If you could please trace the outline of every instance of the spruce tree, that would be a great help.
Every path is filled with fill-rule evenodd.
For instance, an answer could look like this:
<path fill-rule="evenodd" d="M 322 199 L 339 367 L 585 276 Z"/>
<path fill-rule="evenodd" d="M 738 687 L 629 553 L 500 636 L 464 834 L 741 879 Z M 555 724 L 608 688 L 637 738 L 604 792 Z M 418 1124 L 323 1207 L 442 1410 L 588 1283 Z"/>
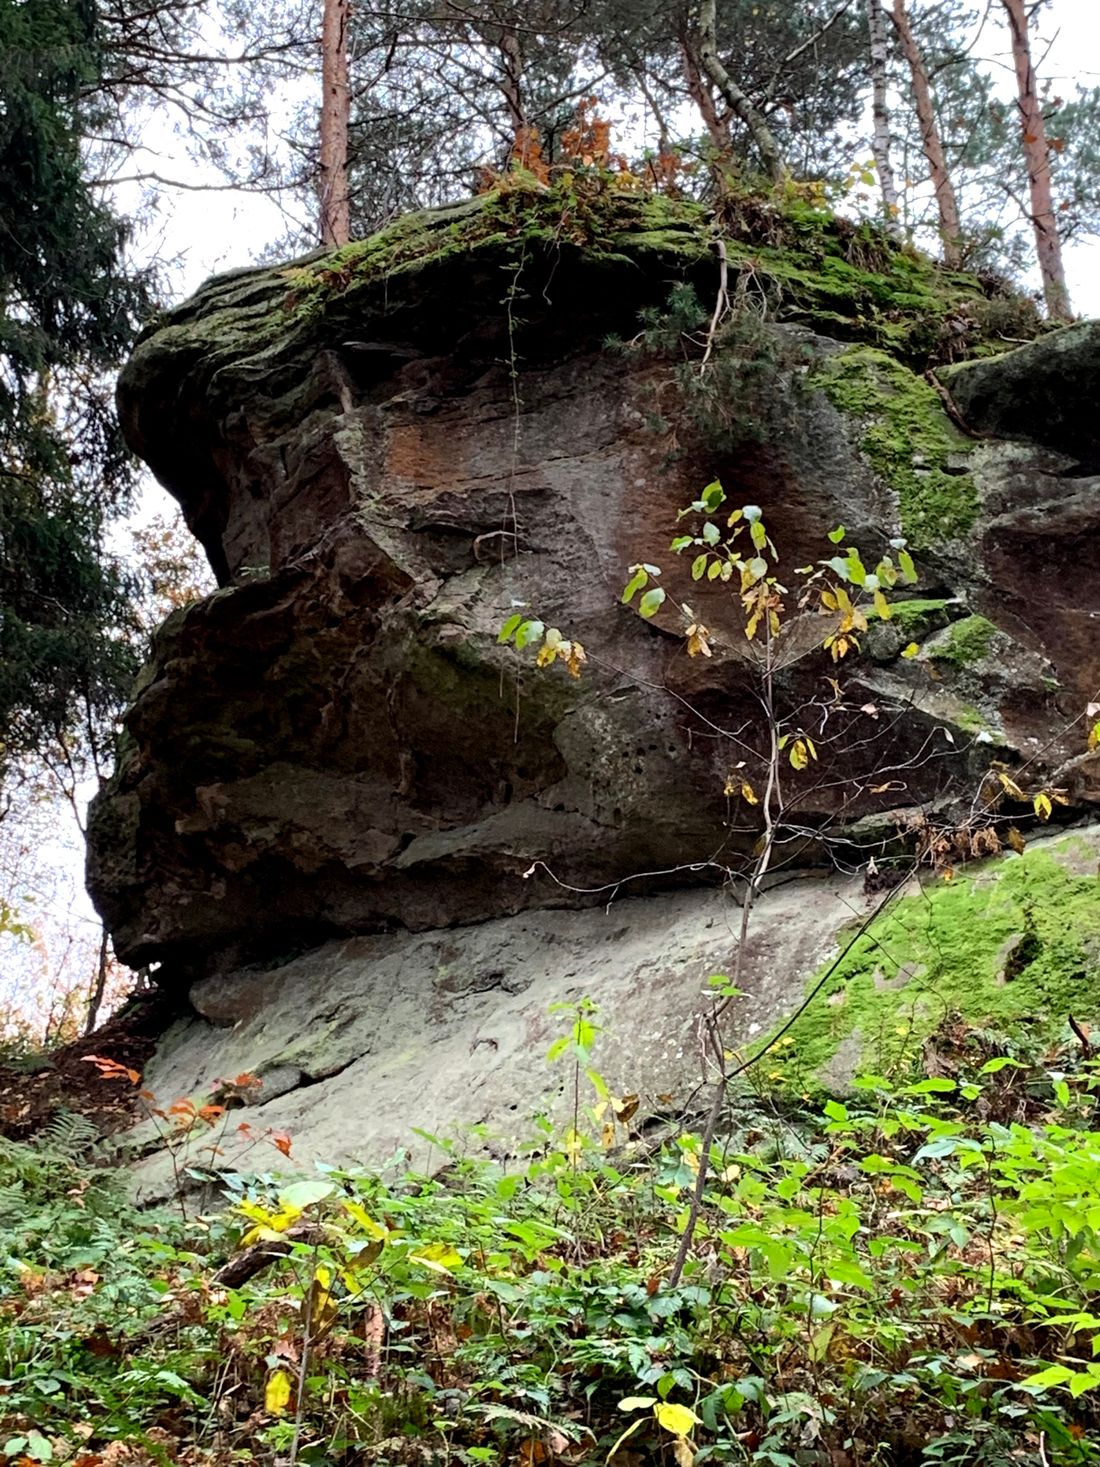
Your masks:
<path fill-rule="evenodd" d="M 126 225 L 97 197 L 87 178 L 81 140 L 96 124 L 90 107 L 101 74 L 96 15 L 92 0 L 0 0 L 0 772 L 25 755 L 80 745 L 96 753 L 133 672 L 134 651 L 125 634 L 131 616 L 126 579 L 104 548 L 106 519 L 126 500 L 133 472 L 113 412 L 112 377 L 148 305 L 146 282 L 125 267 Z"/>

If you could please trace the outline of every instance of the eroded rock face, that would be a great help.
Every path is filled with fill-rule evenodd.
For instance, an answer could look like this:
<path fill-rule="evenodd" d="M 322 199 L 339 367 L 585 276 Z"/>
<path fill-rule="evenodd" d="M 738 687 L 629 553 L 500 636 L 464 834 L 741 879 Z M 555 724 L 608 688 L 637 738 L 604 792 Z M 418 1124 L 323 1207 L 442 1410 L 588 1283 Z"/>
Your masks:
<path fill-rule="evenodd" d="M 119 387 L 129 440 L 181 503 L 224 588 L 164 624 L 129 711 L 118 770 L 92 811 L 88 883 L 126 962 L 162 961 L 190 978 L 343 935 L 463 924 L 529 908 L 604 902 L 613 887 L 719 881 L 756 836 L 756 813 L 723 795 L 728 775 L 763 745 L 745 640 L 726 593 L 695 585 L 669 550 L 678 511 L 717 475 L 735 503 L 760 503 L 786 570 L 820 557 L 836 524 L 871 558 L 904 533 L 916 549 L 923 579 L 899 618 L 872 628 L 866 657 L 833 703 L 820 659 L 795 661 L 779 691 L 831 745 L 829 779 L 795 775 L 804 860 L 819 859 L 854 821 L 971 798 L 991 755 L 1029 758 L 1036 778 L 1081 751 L 1061 730 L 1100 677 L 1090 606 L 1100 605 L 1090 556 L 1100 497 L 1077 438 L 1026 445 L 966 437 L 929 384 L 859 339 L 888 329 L 829 314 L 844 343 L 778 320 L 748 343 L 733 332 L 724 402 L 701 406 L 678 385 L 667 355 L 608 348 L 679 283 L 714 294 L 714 246 L 698 211 L 628 206 L 610 239 L 489 229 L 485 204 L 445 213 L 335 255 L 214 280 L 143 340 Z M 677 599 L 688 598 L 714 634 L 715 657 L 687 659 L 674 610 L 646 623 L 618 601 L 628 565 L 656 562 Z M 583 642 L 591 657 L 580 681 L 497 648 L 497 630 L 518 603 Z M 775 388 L 760 404 L 759 356 Z M 1058 350 L 1054 336 L 1027 351 Z"/>

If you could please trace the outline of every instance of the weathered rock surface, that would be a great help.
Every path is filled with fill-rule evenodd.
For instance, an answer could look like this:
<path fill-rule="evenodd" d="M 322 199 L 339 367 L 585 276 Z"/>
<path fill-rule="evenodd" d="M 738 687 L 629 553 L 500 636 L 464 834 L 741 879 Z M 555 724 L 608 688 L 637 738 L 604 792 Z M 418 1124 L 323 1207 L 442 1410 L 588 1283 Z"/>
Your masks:
<path fill-rule="evenodd" d="M 161 1101 L 225 1099 L 223 1078 L 250 1072 L 264 1083 L 212 1133 L 196 1134 L 187 1157 L 197 1165 L 211 1160 L 203 1148 L 217 1142 L 219 1167 L 263 1170 L 278 1160 L 266 1133 L 290 1134 L 293 1166 L 309 1169 L 313 1162 L 376 1162 L 403 1148 L 426 1162 L 431 1144 L 415 1137 L 414 1128 L 462 1142 L 468 1126 L 486 1126 L 486 1143 L 503 1154 L 534 1137 L 533 1117 L 548 1106 L 557 1111 L 572 1074 L 545 1064 L 546 1049 L 570 1021 L 549 1007 L 589 998 L 599 1006 L 598 1066 L 616 1094 L 641 1093 L 640 1120 L 688 1107 L 704 1081 L 698 1016 L 706 1006 L 707 976 L 728 970 L 736 950 L 740 909 L 729 893 L 696 891 L 620 899 L 605 910 L 532 912 L 442 932 L 385 934 L 334 941 L 283 965 L 200 981 L 191 992 L 198 1015 L 167 1032 L 143 1082 Z M 730 1018 L 731 1043 L 760 1038 L 832 951 L 838 930 L 869 906 L 859 882 L 801 878 L 764 895 L 747 950 L 743 998 Z M 138 1186 L 151 1195 L 169 1186 L 167 1158 L 155 1148 L 136 1172 Z"/>
<path fill-rule="evenodd" d="M 241 1106 L 193 1133 L 175 1169 L 312 1170 L 313 1164 L 377 1164 L 402 1151 L 417 1165 L 439 1165 L 447 1154 L 417 1131 L 506 1157 L 536 1140 L 535 1115 L 570 1123 L 572 1065 L 545 1063 L 546 1050 L 571 1020 L 550 1007 L 591 998 L 601 1027 L 593 1061 L 616 1095 L 639 1094 L 636 1129 L 706 1105 L 700 1017 L 708 1009 L 708 976 L 734 967 L 741 913 L 730 892 L 694 891 L 620 899 L 604 910 L 531 912 L 445 931 L 375 935 L 333 941 L 284 964 L 200 981 L 191 992 L 198 1013 L 165 1034 L 143 1081 L 162 1107 L 181 1099 Z M 815 998 L 755 1070 L 754 1084 L 793 1092 L 846 1089 L 857 1072 L 952 1074 L 946 1043 L 957 1022 L 1026 1033 L 1035 1045 L 1066 1034 L 1069 1013 L 1088 1024 L 1100 1017 L 1100 902 L 1095 894 L 1100 825 L 1035 840 L 1025 852 L 971 866 L 950 884 L 938 879 L 901 891 L 853 945 L 851 935 L 877 904 L 858 879 L 823 876 L 785 881 L 764 894 L 750 924 L 740 998 L 728 1010 L 726 1041 L 748 1059 L 812 988 Z M 128 1138 L 142 1154 L 132 1170 L 139 1193 L 151 1198 L 173 1190 L 173 1168 L 147 1123 Z M 274 1151 L 275 1135 L 290 1137 L 289 1159 Z M 259 1077 L 260 1087 L 231 1084 L 242 1073 Z M 1026 946 L 1026 966 L 1011 961 Z"/>
<path fill-rule="evenodd" d="M 668 550 L 678 511 L 717 475 L 735 501 L 761 504 L 786 569 L 818 558 L 836 524 L 871 558 L 905 534 L 917 555 L 922 583 L 892 622 L 872 627 L 866 659 L 831 706 L 824 665 L 807 658 L 784 675 L 781 696 L 836 742 L 828 779 L 791 772 L 803 841 L 788 858 L 819 861 L 858 819 L 884 826 L 896 808 L 969 804 L 992 754 L 1042 780 L 1083 746 L 1063 729 L 1100 681 L 1095 554 L 1100 497 L 1088 440 L 1055 424 L 1020 443 L 968 438 L 919 370 L 955 342 L 980 346 L 981 291 L 881 242 L 874 268 L 856 267 L 852 238 L 821 223 L 808 247 L 727 239 L 730 268 L 766 282 L 767 318 L 736 313 L 720 343 L 707 394 L 684 390 L 666 351 L 612 351 L 606 337 L 635 335 L 639 312 L 688 284 L 711 303 L 718 278 L 712 231 L 698 209 L 625 199 L 595 221 L 506 197 L 403 223 L 373 240 L 287 267 L 221 276 L 145 336 L 119 386 L 128 438 L 182 505 L 224 588 L 165 623 L 135 694 L 117 770 L 92 812 L 88 882 L 124 961 L 160 963 L 179 982 L 353 935 L 431 929 L 524 911 L 605 901 L 613 888 L 720 882 L 757 836 L 757 813 L 723 795 L 728 774 L 762 747 L 744 638 L 724 591 L 696 586 Z M 715 657 L 687 659 L 674 612 L 646 624 L 618 601 L 627 565 L 661 564 L 670 589 L 694 604 L 714 635 Z M 497 648 L 496 633 L 517 602 L 584 642 L 591 659 L 579 682 Z M 1028 375 L 1083 371 L 1092 336 L 1053 334 L 1028 347 Z M 1016 377 L 1013 356 L 949 376 L 961 417 L 991 422 L 967 372 Z M 1081 775 L 1073 793 L 1094 800 L 1097 780 Z"/>

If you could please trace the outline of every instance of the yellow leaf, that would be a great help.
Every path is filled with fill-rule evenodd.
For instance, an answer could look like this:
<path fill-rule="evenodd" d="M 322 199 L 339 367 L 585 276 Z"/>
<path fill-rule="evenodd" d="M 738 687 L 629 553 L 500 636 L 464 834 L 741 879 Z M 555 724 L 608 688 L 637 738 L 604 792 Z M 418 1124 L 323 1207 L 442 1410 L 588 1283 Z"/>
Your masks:
<path fill-rule="evenodd" d="M 614 1122 L 610 1120 L 604 1123 L 601 1132 L 601 1143 L 604 1149 L 610 1149 L 614 1146 L 616 1138 L 616 1132 Z"/>
<path fill-rule="evenodd" d="M 314 1279 L 308 1297 L 308 1313 L 311 1337 L 315 1340 L 327 1333 L 337 1318 L 337 1307 L 327 1287 L 328 1280 L 324 1281 L 319 1276 Z"/>
<path fill-rule="evenodd" d="M 789 757 L 792 767 L 798 771 L 806 768 L 809 758 L 805 741 L 797 738 L 791 747 Z"/>
<path fill-rule="evenodd" d="M 625 1124 L 631 1119 L 638 1110 L 640 1099 L 638 1094 L 629 1094 L 619 1098 L 612 1098 L 612 1105 L 619 1121 Z"/>
<path fill-rule="evenodd" d="M 881 619 L 885 621 L 890 619 L 892 615 L 891 607 L 881 590 L 876 590 L 873 594 L 873 601 L 875 609 Z"/>
<path fill-rule="evenodd" d="M 1044 792 L 1037 793 L 1033 800 L 1033 807 L 1037 816 L 1042 820 L 1046 822 L 1052 812 L 1052 805 L 1050 797 Z"/>
<path fill-rule="evenodd" d="M 759 805 L 759 799 L 752 787 L 747 781 L 742 781 L 740 788 L 741 795 L 749 805 Z"/>
<path fill-rule="evenodd" d="M 566 661 L 567 672 L 575 679 L 580 678 L 583 665 L 587 659 L 586 653 L 581 643 L 574 638 L 569 645 L 569 651 Z"/>
<path fill-rule="evenodd" d="M 1026 844 L 1019 830 L 1015 827 L 1010 827 L 1006 835 L 1006 840 L 1011 849 L 1018 854 L 1023 854 L 1026 848 Z"/>
<path fill-rule="evenodd" d="M 679 1437 L 686 1437 L 700 1420 L 689 1407 L 674 1403 L 660 1402 L 654 1406 L 654 1413 L 660 1425 L 666 1430 Z"/>
<path fill-rule="evenodd" d="M 1095 750 L 1100 744 L 1100 722 L 1096 722 L 1093 726 L 1088 735 L 1088 750 Z"/>
<path fill-rule="evenodd" d="M 547 641 L 539 650 L 536 657 L 536 665 L 541 668 L 545 667 L 553 663 L 557 655 L 557 648 L 550 645 Z"/>
<path fill-rule="evenodd" d="M 441 1242 L 427 1245 L 408 1256 L 410 1261 L 419 1263 L 435 1272 L 450 1273 L 463 1262 L 461 1255 L 450 1245 Z"/>
<path fill-rule="evenodd" d="M 914 642 L 910 642 L 902 651 L 900 655 L 904 659 L 910 659 L 914 658 L 919 654 L 920 648 L 918 643 Z"/>
<path fill-rule="evenodd" d="M 387 1230 L 374 1221 L 362 1206 L 357 1202 L 345 1200 L 342 1205 L 347 1212 L 369 1237 L 383 1242 L 388 1235 Z"/>
<path fill-rule="evenodd" d="M 289 1404 L 291 1392 L 291 1378 L 287 1371 L 279 1369 L 272 1372 L 267 1381 L 265 1389 L 265 1409 L 268 1414 L 276 1416 L 284 1414 Z"/>
<path fill-rule="evenodd" d="M 1026 797 L 1021 789 L 1011 778 L 1006 772 L 998 770 L 997 773 L 998 778 L 1005 792 L 1012 798 L 1021 801 L 1025 801 Z M 1049 812 L 1049 801 L 1048 803 L 1048 814 Z M 1036 809 L 1038 812 L 1038 805 Z"/>

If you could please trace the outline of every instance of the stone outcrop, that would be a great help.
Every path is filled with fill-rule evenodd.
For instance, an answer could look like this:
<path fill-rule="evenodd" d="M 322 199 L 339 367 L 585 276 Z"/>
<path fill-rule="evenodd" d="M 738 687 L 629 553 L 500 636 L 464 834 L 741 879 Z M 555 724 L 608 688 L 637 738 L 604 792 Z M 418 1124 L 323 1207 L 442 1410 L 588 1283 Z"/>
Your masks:
<path fill-rule="evenodd" d="M 858 863 L 860 831 L 884 840 L 897 810 L 969 805 L 991 757 L 1026 766 L 1028 789 L 1083 752 L 1081 729 L 1065 731 L 1100 681 L 1094 541 L 1100 507 L 1089 415 L 1017 408 L 1021 381 L 1073 396 L 1073 374 L 1097 370 L 1090 331 L 1072 327 L 1005 356 L 953 367 L 948 359 L 994 349 L 998 301 L 915 255 L 819 216 L 732 221 L 722 238 L 734 306 L 703 382 L 683 347 L 704 333 L 719 281 L 718 230 L 696 207 L 629 198 L 587 202 L 506 194 L 400 223 L 376 238 L 294 264 L 218 277 L 147 332 L 119 386 L 128 440 L 181 504 L 222 585 L 212 597 L 175 613 L 158 633 L 126 722 L 117 770 L 92 811 L 88 881 L 124 961 L 164 964 L 165 981 L 184 981 L 301 953 L 328 939 L 433 929 L 671 886 L 721 882 L 757 837 L 757 812 L 725 796 L 727 776 L 760 745 L 751 663 L 727 593 L 693 583 L 668 549 L 678 511 L 718 476 L 735 502 L 762 505 L 785 570 L 830 553 L 825 534 L 839 524 L 869 558 L 906 536 L 922 577 L 890 622 L 874 624 L 835 709 L 821 696 L 831 669 L 808 657 L 784 675 L 782 697 L 840 736 L 829 779 L 791 772 L 802 836 L 790 859 Z M 689 660 L 671 610 L 646 623 L 619 601 L 627 566 L 655 562 L 713 630 L 715 656 Z M 498 628 L 518 603 L 583 642 L 591 657 L 581 680 L 497 647 Z M 1073 799 L 1095 800 L 1097 778 L 1074 765 Z"/>
<path fill-rule="evenodd" d="M 129 1136 L 135 1187 L 147 1199 L 169 1194 L 185 1168 L 252 1171 L 374 1164 L 402 1154 L 429 1171 L 448 1160 L 447 1146 L 487 1148 L 500 1159 L 516 1156 L 538 1139 L 536 1115 L 563 1127 L 572 1121 L 572 1065 L 547 1063 L 547 1049 L 571 1021 L 557 1006 L 588 999 L 597 1006 L 594 1062 L 615 1095 L 638 1094 L 637 1129 L 660 1133 L 663 1121 L 705 1110 L 710 1069 L 704 1062 L 699 1015 L 707 1007 L 708 976 L 728 972 L 735 958 L 740 912 L 731 889 L 625 897 L 604 910 L 530 912 L 444 931 L 392 933 L 335 940 L 284 964 L 201 980 L 191 991 L 196 1012 L 166 1033 L 142 1083 L 162 1109 L 179 1098 L 228 1106 L 226 1115 L 194 1130 L 171 1162 L 163 1149 L 164 1124 L 142 1123 Z M 850 947 L 854 926 L 872 916 L 879 901 L 858 878 L 822 874 L 781 881 L 763 895 L 750 926 L 739 997 L 726 1020 L 726 1041 L 745 1058 L 764 1052 L 753 1083 L 794 1097 L 846 1090 L 857 1072 L 953 1074 L 950 1038 L 970 1025 L 1025 1034 L 1033 1046 L 1068 1036 L 1067 1015 L 1092 1024 L 1100 1013 L 1100 905 L 1095 897 L 1100 825 L 1033 840 L 1022 858 L 1012 854 L 965 869 L 952 881 L 904 888 Z M 779 1019 L 812 993 L 811 1003 L 772 1049 L 763 1051 Z M 274 1141 L 289 1136 L 290 1156 L 279 1156 Z M 260 1082 L 235 1086 L 242 1073 Z"/>

